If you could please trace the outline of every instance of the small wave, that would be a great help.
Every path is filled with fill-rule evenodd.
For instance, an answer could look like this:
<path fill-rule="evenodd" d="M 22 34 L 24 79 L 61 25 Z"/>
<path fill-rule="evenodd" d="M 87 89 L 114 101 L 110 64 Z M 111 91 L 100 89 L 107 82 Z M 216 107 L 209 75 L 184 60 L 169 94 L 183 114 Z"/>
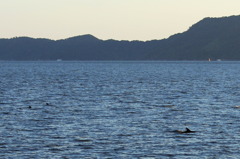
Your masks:
<path fill-rule="evenodd" d="M 4 146 L 8 144 L 6 143 L 0 143 L 0 146 Z"/>
<path fill-rule="evenodd" d="M 93 149 L 93 145 L 86 145 L 78 144 L 80 145 L 76 145 L 82 148 L 83 149 Z"/>
<path fill-rule="evenodd" d="M 75 138 L 74 141 L 79 142 L 92 142 L 92 140 L 87 138 Z"/>
<path fill-rule="evenodd" d="M 132 136 L 134 135 L 130 134 L 118 134 L 117 136 L 123 137 Z"/>
<path fill-rule="evenodd" d="M 168 105 L 162 105 L 159 107 L 171 108 L 175 106 L 176 105 L 170 104 Z"/>
<path fill-rule="evenodd" d="M 239 104 L 238 106 L 233 106 L 233 108 L 238 109 L 240 109 L 240 108 Z"/>

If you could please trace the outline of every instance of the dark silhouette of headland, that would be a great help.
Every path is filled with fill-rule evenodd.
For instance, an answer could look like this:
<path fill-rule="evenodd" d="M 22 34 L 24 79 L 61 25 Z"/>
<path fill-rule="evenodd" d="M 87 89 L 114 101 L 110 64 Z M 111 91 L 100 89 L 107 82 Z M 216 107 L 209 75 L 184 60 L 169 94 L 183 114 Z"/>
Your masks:
<path fill-rule="evenodd" d="M 60 40 L 40 39 L 36 39 L 28 37 L 19 37 L 8 39 L 0 39 L 0 60 L 55 60 L 59 59 L 64 60 L 209 60 L 207 59 L 216 60 L 220 59 L 223 60 L 240 60 L 240 16 L 229 16 L 231 17 L 211 18 L 205 18 L 192 26 L 185 32 L 173 35 L 166 39 L 146 41 L 128 41 L 106 40 L 102 40 L 90 35 L 83 35 Z"/>

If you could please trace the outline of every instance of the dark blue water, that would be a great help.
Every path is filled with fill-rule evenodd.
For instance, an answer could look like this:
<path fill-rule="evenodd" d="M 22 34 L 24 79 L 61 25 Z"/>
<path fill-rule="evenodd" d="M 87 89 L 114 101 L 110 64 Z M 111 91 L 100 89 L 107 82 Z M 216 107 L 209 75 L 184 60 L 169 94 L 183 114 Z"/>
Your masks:
<path fill-rule="evenodd" d="M 79 158 L 98 159 L 105 158 L 132 159 L 136 158 L 145 159 L 174 158 L 172 159 L 199 158 L 216 159 L 223 158 L 239 158 L 240 142 L 240 87 L 240 62 L 0 62 L 0 158 L 9 158 L 13 159 L 24 158 Z M 177 133 L 176 130 L 185 130 L 185 126 L 197 132 L 186 134 Z"/>

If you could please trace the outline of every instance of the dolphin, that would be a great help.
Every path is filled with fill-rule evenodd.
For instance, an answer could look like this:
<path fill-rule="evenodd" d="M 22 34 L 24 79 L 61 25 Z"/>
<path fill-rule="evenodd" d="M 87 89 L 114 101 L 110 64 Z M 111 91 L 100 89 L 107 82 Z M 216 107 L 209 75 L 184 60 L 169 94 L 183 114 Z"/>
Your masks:
<path fill-rule="evenodd" d="M 193 131 L 186 127 L 186 130 L 185 131 L 177 130 L 175 131 L 178 133 L 184 134 L 185 133 L 195 133 L 197 131 Z"/>
<path fill-rule="evenodd" d="M 183 132 L 186 133 L 195 133 L 197 131 L 193 131 L 188 128 L 185 129 L 187 130 Z"/>

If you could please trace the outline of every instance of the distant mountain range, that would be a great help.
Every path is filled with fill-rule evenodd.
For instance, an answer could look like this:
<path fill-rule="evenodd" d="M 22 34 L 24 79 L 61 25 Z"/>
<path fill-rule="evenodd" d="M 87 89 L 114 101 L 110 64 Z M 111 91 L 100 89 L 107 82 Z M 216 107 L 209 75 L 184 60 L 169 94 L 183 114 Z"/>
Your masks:
<path fill-rule="evenodd" d="M 229 16 L 231 17 L 213 18 L 205 18 L 192 26 L 185 32 L 173 35 L 166 39 L 147 41 L 128 41 L 106 40 L 101 40 L 91 35 L 83 35 L 61 40 L 37 39 L 26 37 L 19 37 L 8 39 L 0 39 L 0 60 L 55 60 L 59 59 L 66 60 L 206 60 L 210 58 L 214 60 L 220 59 L 225 60 L 240 60 L 240 16 Z"/>

